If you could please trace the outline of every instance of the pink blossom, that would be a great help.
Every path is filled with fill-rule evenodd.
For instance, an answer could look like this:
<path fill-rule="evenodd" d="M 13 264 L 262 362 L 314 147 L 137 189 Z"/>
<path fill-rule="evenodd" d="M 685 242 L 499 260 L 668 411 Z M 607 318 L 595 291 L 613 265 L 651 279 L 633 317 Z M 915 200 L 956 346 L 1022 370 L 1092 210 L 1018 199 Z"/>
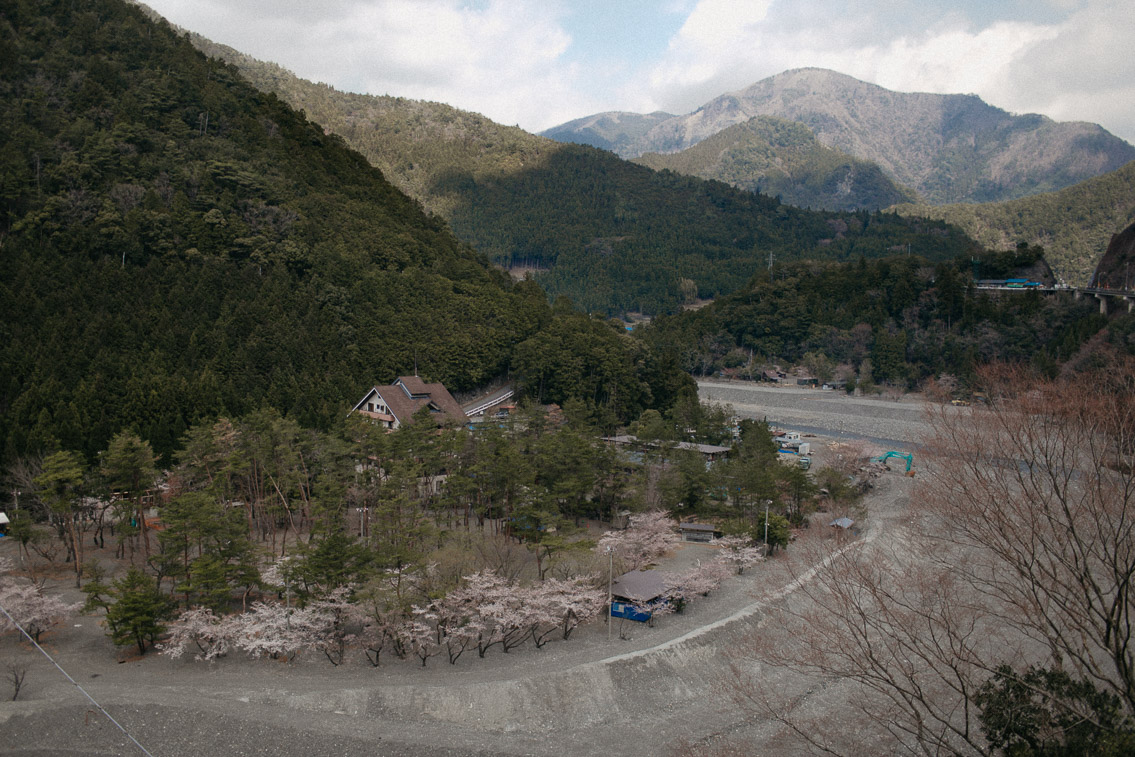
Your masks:
<path fill-rule="evenodd" d="M 626 569 L 637 570 L 662 556 L 680 541 L 673 519 L 660 509 L 630 516 L 627 529 L 620 531 L 609 531 L 602 536 L 597 545 L 597 551 L 604 552 L 609 549 L 621 559 Z"/>

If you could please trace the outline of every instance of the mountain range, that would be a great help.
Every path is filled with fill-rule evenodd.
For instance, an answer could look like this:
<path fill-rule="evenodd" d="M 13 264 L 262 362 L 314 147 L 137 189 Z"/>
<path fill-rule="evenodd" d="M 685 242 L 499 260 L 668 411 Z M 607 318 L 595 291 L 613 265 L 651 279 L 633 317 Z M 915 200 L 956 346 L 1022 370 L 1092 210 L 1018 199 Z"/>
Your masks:
<path fill-rule="evenodd" d="M 265 63 L 191 33 L 187 37 L 203 52 L 231 63 L 255 86 L 278 96 L 357 149 L 393 183 L 446 220 L 458 236 L 514 273 L 534 272 L 551 296 L 566 295 L 584 310 L 613 314 L 670 312 L 699 299 L 712 298 L 739 286 L 770 259 L 878 257 L 902 248 L 937 259 L 966 252 L 972 243 L 962 234 L 937 221 L 812 212 L 721 183 L 650 170 L 593 147 L 560 143 L 443 104 L 347 93 L 301 79 L 275 64 Z"/>
<path fill-rule="evenodd" d="M 771 116 L 803 124 L 825 145 L 879 165 L 894 182 L 914 190 L 928 204 L 999 201 L 1058 189 L 1116 169 L 1135 158 L 1135 148 L 1093 123 L 1059 123 L 1040 115 L 1012 115 L 973 96 L 894 92 L 829 70 L 808 68 L 783 72 L 738 91 L 719 96 L 686 115 L 603 113 L 577 119 L 541 132 L 546 137 L 607 148 L 626 158 L 637 158 L 649 152 L 666 154 L 685 150 L 730 127 L 760 116 Z"/>

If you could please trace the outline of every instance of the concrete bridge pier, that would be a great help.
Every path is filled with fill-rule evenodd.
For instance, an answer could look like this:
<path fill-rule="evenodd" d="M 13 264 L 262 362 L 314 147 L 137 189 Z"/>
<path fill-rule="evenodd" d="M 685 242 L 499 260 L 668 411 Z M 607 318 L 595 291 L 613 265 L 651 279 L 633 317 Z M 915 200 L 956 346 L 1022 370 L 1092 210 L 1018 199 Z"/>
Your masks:
<path fill-rule="evenodd" d="M 1100 294 L 1094 295 L 1099 302 L 1099 311 L 1101 315 L 1106 316 L 1108 315 L 1108 297 Z"/>

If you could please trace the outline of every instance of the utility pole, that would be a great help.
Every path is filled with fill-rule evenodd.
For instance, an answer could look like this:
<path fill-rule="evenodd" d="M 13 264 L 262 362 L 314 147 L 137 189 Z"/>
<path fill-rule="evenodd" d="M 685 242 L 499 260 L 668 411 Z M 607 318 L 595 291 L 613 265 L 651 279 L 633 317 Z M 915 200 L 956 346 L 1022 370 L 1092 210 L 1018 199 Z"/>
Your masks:
<path fill-rule="evenodd" d="M 768 537 L 769 515 L 769 500 L 766 500 L 764 531 L 764 537 L 765 555 L 768 556 Z"/>
<path fill-rule="evenodd" d="M 613 562 L 613 552 L 612 548 L 608 546 L 605 550 L 609 558 L 609 572 L 608 595 L 607 642 L 611 640 L 612 611 Z"/>

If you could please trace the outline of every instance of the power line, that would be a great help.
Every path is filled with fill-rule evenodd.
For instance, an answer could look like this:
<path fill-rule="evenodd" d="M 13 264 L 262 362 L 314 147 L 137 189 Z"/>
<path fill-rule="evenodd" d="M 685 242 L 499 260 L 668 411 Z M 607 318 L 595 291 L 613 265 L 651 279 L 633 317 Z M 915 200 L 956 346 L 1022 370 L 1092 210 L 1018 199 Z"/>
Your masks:
<path fill-rule="evenodd" d="M 8 619 L 34 646 L 42 654 L 101 712 L 148 757 L 155 757 L 144 747 L 74 679 L 52 658 L 50 654 L 37 643 L 20 624 L 16 622 L 4 607 L 0 605 L 0 610 Z"/>

